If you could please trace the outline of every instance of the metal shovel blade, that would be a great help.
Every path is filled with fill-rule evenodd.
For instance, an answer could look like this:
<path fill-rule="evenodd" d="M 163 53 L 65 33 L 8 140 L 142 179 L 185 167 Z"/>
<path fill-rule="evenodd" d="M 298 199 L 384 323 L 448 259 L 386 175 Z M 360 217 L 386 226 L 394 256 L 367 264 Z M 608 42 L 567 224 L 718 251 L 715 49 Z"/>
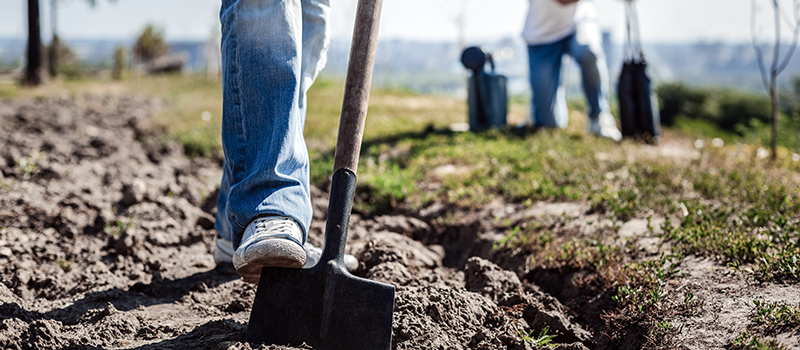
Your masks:
<path fill-rule="evenodd" d="M 356 175 L 348 169 L 340 169 L 334 174 L 326 229 L 324 250 L 319 263 L 309 270 L 277 268 L 263 268 L 246 335 L 245 341 L 253 343 L 298 346 L 305 343 L 321 350 L 390 350 L 394 301 L 394 286 L 353 276 L 346 270 L 343 259 L 347 230 L 356 184 Z"/>

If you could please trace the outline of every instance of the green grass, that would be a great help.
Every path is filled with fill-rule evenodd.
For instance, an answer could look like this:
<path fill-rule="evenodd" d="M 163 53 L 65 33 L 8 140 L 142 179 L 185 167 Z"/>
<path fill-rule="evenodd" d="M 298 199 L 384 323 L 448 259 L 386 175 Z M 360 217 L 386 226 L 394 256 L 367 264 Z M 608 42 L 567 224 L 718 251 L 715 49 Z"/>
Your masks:
<path fill-rule="evenodd" d="M 733 340 L 731 348 L 735 350 L 784 350 L 785 348 L 780 345 L 775 339 L 765 339 L 757 335 L 747 331 L 745 331 Z"/>
<path fill-rule="evenodd" d="M 527 336 L 522 331 L 518 331 L 519 334 L 523 340 L 523 341 L 531 343 L 534 347 L 544 346 L 551 343 L 556 336 L 557 335 L 552 335 L 548 334 L 549 327 L 544 327 L 538 335 L 534 335 L 533 329 Z"/>
<path fill-rule="evenodd" d="M 71 272 L 74 264 L 74 262 L 60 259 L 59 258 L 56 262 L 60 269 L 61 268 L 63 272 L 67 273 Z"/>
<path fill-rule="evenodd" d="M 677 116 L 673 129 L 680 131 L 684 135 L 698 139 L 718 138 L 722 140 L 726 143 L 733 143 L 741 138 L 733 132 L 722 129 L 713 123 L 705 120 L 688 118 L 684 116 Z"/>
<path fill-rule="evenodd" d="M 768 302 L 761 300 L 753 300 L 753 309 L 750 316 L 752 322 L 748 330 L 742 333 L 732 341 L 732 349 L 739 350 L 780 350 L 785 349 L 774 337 L 782 332 L 797 330 L 800 326 L 800 305 L 791 305 L 781 302 Z"/>
<path fill-rule="evenodd" d="M 13 98 L 17 97 L 19 92 L 19 88 L 17 85 L 9 83 L 4 83 L 6 84 L 0 84 L 0 99 L 7 98 Z"/>
<path fill-rule="evenodd" d="M 761 280 L 776 277 L 798 279 L 798 213 L 800 209 L 800 180 L 797 163 L 784 158 L 777 168 L 758 157 L 754 147 L 707 147 L 700 151 L 699 159 L 677 160 L 644 158 L 638 145 L 626 142 L 620 145 L 575 133 L 560 131 L 543 131 L 531 136 L 519 137 L 507 131 L 492 131 L 480 134 L 439 131 L 421 132 L 388 139 L 367 139 L 364 146 L 360 175 L 362 185 L 370 194 L 370 203 L 403 203 L 417 209 L 435 200 L 465 207 L 483 205 L 500 196 L 512 201 L 529 204 L 539 201 L 588 201 L 595 212 L 610 214 L 623 221 L 635 217 L 645 217 L 651 213 L 679 219 L 677 225 L 666 223 L 664 237 L 677 243 L 676 247 L 682 254 L 705 254 L 719 257 L 724 260 L 759 264 L 758 275 Z M 437 171 L 446 167 L 457 170 L 443 176 Z M 373 207 L 360 207 L 368 212 Z"/>
<path fill-rule="evenodd" d="M 754 308 L 752 318 L 758 325 L 763 326 L 771 333 L 782 330 L 793 329 L 800 327 L 800 305 L 793 306 L 780 302 L 769 302 L 753 300 Z"/>

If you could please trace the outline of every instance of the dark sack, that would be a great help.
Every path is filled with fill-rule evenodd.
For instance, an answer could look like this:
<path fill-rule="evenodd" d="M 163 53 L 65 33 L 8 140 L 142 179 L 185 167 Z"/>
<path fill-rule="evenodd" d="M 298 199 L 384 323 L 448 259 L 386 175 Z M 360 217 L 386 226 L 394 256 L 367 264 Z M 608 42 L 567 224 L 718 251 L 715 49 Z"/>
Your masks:
<path fill-rule="evenodd" d="M 619 102 L 622 136 L 641 138 L 652 144 L 658 144 L 661 135 L 660 117 L 656 99 L 652 95 L 651 83 L 646 73 L 646 63 L 642 62 L 626 61 L 623 66 L 617 90 Z"/>
<path fill-rule="evenodd" d="M 625 48 L 626 57 L 624 62 L 617 89 L 620 110 L 621 130 L 623 136 L 628 137 L 640 138 L 651 144 L 656 144 L 660 141 L 661 133 L 660 116 L 657 101 L 652 92 L 651 82 L 646 73 L 646 66 L 638 32 L 638 21 L 633 1 L 626 1 L 627 29 L 627 40 Z"/>

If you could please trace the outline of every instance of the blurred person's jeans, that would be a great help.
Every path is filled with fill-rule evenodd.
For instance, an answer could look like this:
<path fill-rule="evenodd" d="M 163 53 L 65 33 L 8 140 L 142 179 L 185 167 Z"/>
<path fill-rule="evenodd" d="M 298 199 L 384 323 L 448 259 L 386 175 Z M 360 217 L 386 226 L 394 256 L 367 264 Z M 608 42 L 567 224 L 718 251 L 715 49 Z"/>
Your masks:
<path fill-rule="evenodd" d="M 306 93 L 325 63 L 329 39 L 328 21 L 330 16 L 329 0 L 222 0 L 220 16 L 222 30 L 223 106 L 222 139 L 224 154 L 223 174 L 217 206 L 216 228 L 222 237 L 232 241 L 234 249 L 238 248 L 244 228 L 254 218 L 264 215 L 282 215 L 295 219 L 303 229 L 305 243 L 312 216 L 309 179 L 309 158 L 303 135 L 306 110 Z"/>
<path fill-rule="evenodd" d="M 578 64 L 581 70 L 583 87 L 589 109 L 589 118 L 593 120 L 597 119 L 601 113 L 609 112 L 608 91 L 609 87 L 607 63 L 602 46 L 600 31 L 596 23 L 589 22 L 578 25 L 574 33 L 562 39 L 552 43 L 537 45 L 530 45 L 528 49 L 530 70 L 530 82 L 532 90 L 531 118 L 534 125 L 551 128 L 563 128 L 567 127 L 569 119 L 565 94 L 565 90 L 561 81 L 562 65 L 562 59 L 565 54 L 569 54 Z"/>

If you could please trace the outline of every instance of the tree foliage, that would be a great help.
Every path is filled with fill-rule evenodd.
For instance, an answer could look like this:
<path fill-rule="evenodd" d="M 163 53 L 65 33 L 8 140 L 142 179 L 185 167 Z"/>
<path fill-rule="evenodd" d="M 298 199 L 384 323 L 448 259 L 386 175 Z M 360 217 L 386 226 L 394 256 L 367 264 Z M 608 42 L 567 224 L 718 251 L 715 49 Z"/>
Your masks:
<path fill-rule="evenodd" d="M 113 80 L 121 80 L 123 77 L 123 72 L 127 64 L 127 53 L 125 47 L 121 46 L 117 46 L 114 51 L 114 64 L 112 74 Z"/>
<path fill-rule="evenodd" d="M 158 28 L 150 24 L 148 24 L 137 37 L 133 50 L 134 56 L 139 62 L 149 62 L 164 55 L 169 52 L 169 47 L 164 38 L 164 31 L 162 28 Z"/>
<path fill-rule="evenodd" d="M 52 59 L 53 55 L 58 59 L 57 63 L 53 63 L 51 70 L 51 76 L 55 76 L 59 74 L 63 74 L 70 78 L 77 77 L 80 73 L 80 61 L 73 49 L 64 41 L 59 38 L 58 35 L 54 35 L 54 39 L 48 47 L 47 45 L 47 51 L 51 54 L 48 59 Z"/>

